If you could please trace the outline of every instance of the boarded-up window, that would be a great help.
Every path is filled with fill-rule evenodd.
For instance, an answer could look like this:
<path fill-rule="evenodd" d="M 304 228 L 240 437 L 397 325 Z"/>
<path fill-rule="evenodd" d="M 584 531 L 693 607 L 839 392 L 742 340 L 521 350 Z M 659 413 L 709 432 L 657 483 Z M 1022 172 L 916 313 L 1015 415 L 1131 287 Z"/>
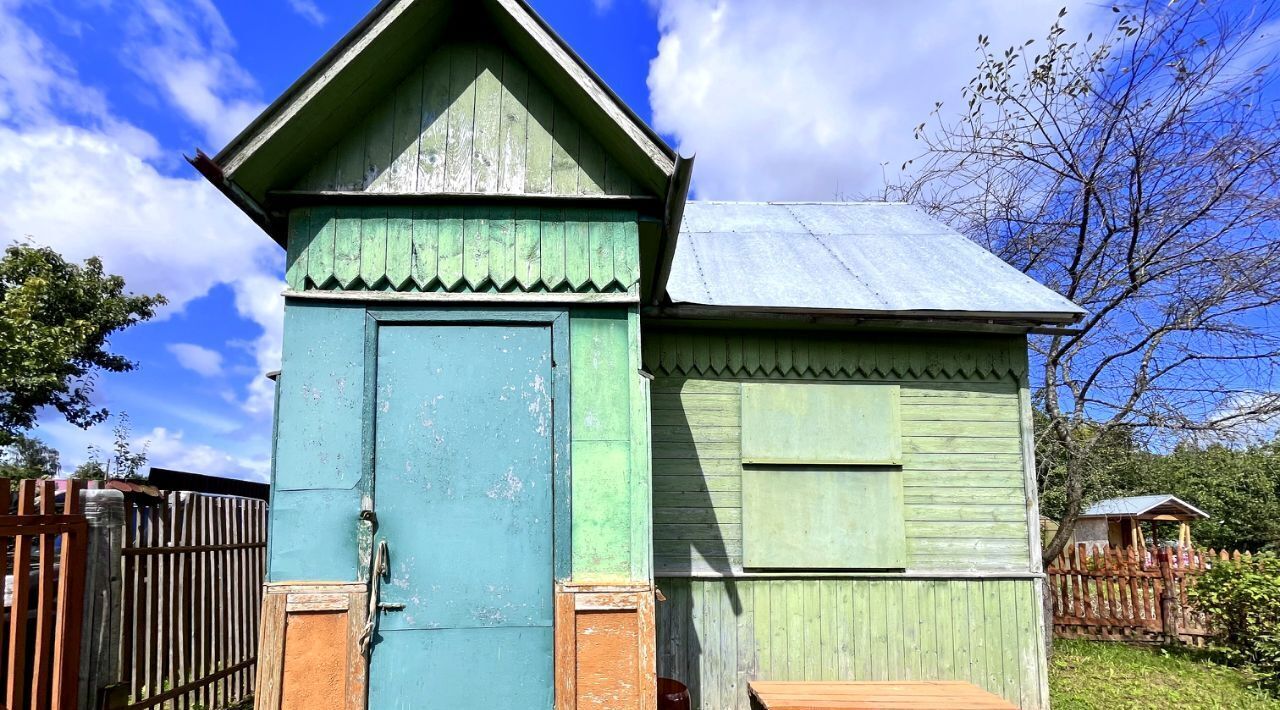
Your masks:
<path fill-rule="evenodd" d="M 906 553 L 898 386 L 874 384 L 749 383 L 743 385 L 741 431 L 743 471 L 742 488 L 743 566 L 749 569 L 897 569 L 905 567 Z"/>
<path fill-rule="evenodd" d="M 742 386 L 742 461 L 749 464 L 831 464 L 896 465 L 901 463 L 901 446 L 898 385 L 873 384 L 747 383 Z"/>

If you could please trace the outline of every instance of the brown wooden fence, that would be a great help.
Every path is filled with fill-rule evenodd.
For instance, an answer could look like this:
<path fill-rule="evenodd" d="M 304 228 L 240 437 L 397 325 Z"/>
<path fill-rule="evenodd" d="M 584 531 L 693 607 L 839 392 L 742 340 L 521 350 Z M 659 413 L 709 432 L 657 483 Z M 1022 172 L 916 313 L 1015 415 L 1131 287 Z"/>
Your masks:
<path fill-rule="evenodd" d="M 1232 559 L 1226 551 L 1198 550 L 1183 548 L 1088 548 L 1083 544 L 1066 550 L 1047 569 L 1047 587 L 1053 602 L 1055 635 L 1060 637 L 1111 640 L 1179 642 L 1201 646 L 1210 634 L 1208 619 L 1189 603 L 1187 592 L 1195 577 L 1216 562 Z M 1241 559 L 1241 553 L 1234 552 L 1234 559 Z"/>
<path fill-rule="evenodd" d="M 171 492 L 154 504 L 126 503 L 123 548 L 123 617 L 122 656 L 123 680 L 129 690 L 129 708 L 220 708 L 237 704 L 252 695 L 266 541 L 266 505 L 263 501 Z"/>
<path fill-rule="evenodd" d="M 86 556 L 87 522 L 79 503 L 83 482 L 71 482 L 62 507 L 58 505 L 54 481 L 22 480 L 14 491 L 14 482 L 2 480 L 5 495 L 0 523 L 0 538 L 5 546 L 6 564 L 4 617 L 0 640 L 6 671 L 3 687 L 5 709 L 74 710 L 76 706 L 82 635 L 83 585 Z"/>

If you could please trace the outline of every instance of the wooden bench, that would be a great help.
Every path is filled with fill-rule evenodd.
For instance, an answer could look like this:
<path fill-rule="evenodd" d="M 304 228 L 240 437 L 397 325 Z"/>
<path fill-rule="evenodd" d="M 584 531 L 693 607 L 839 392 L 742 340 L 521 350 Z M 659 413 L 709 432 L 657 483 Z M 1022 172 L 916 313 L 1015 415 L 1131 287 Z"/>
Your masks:
<path fill-rule="evenodd" d="M 969 683 L 957 681 L 849 682 L 807 682 L 753 681 L 748 684 L 754 710 L 865 710 L 882 709 L 905 710 L 1017 710 L 1015 706 L 1002 698 Z"/>

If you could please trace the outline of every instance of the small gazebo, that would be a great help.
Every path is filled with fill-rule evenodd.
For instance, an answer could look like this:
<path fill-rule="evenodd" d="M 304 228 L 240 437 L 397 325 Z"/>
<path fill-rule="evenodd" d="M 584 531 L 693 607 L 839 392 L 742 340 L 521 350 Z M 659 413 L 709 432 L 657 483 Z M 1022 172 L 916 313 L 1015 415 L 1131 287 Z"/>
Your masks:
<path fill-rule="evenodd" d="M 1148 521 L 1155 525 L 1162 523 L 1177 523 L 1179 527 L 1178 542 L 1180 546 L 1189 547 L 1191 543 L 1189 523 L 1194 520 L 1210 518 L 1208 514 L 1192 505 L 1170 494 L 1154 494 L 1150 495 L 1114 498 L 1097 502 L 1091 506 L 1079 517 L 1074 533 L 1075 542 L 1094 547 L 1103 546 L 1145 548 L 1147 543 L 1139 522 Z"/>

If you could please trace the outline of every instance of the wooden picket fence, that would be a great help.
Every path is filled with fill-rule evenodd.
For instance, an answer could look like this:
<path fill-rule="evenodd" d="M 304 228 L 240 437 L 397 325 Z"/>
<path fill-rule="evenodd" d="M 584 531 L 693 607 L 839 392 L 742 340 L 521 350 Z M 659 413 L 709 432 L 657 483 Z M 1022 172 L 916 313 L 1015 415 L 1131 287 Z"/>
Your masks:
<path fill-rule="evenodd" d="M 1189 603 L 1187 592 L 1195 577 L 1218 561 L 1247 558 L 1248 553 L 1180 548 L 1135 548 L 1087 547 L 1083 544 L 1067 549 L 1047 569 L 1047 588 L 1052 597 L 1055 635 L 1067 638 L 1163 642 L 1179 642 L 1190 645 L 1203 645 L 1211 634 L 1208 618 Z"/>
<path fill-rule="evenodd" d="M 11 710 L 75 710 L 77 699 L 84 603 L 84 572 L 86 561 L 87 522 L 81 508 L 79 494 L 84 482 L 73 481 L 59 507 L 55 482 L 26 480 L 15 482 L 0 478 L 6 495 L 0 520 L 0 534 L 6 554 L 3 629 L 0 633 L 0 651 L 6 664 L 2 706 Z"/>
<path fill-rule="evenodd" d="M 123 548 L 123 604 L 122 669 L 130 700 L 124 708 L 222 708 L 236 705 L 252 696 L 266 543 L 266 503 L 258 500 L 170 492 L 154 504 L 126 503 Z"/>

